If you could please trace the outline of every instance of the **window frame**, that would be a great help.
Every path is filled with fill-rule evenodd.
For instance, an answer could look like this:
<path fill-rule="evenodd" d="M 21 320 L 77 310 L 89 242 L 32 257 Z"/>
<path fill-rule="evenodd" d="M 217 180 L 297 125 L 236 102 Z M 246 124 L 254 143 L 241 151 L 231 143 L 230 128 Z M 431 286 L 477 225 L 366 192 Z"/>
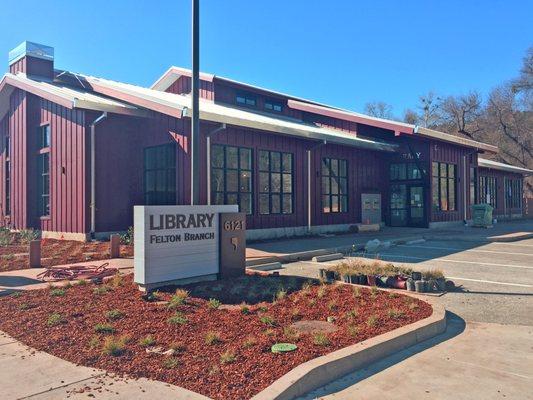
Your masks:
<path fill-rule="evenodd" d="M 50 198 L 51 186 L 50 163 L 51 162 L 50 155 L 50 151 L 43 151 L 41 150 L 38 155 L 38 175 L 37 173 L 38 181 L 38 206 L 39 216 L 42 218 L 48 218 L 51 214 L 51 207 Z"/>
<path fill-rule="evenodd" d="M 253 148 L 242 146 L 236 146 L 224 144 L 212 144 L 210 149 L 211 153 L 210 168 L 210 188 L 211 204 L 221 204 L 217 202 L 217 194 L 222 194 L 223 198 L 223 204 L 236 204 L 228 202 L 228 195 L 237 195 L 237 204 L 239 207 L 239 211 L 244 212 L 248 215 L 253 215 L 254 211 L 254 153 Z M 228 191 L 227 182 L 228 171 L 237 171 L 237 191 Z M 213 180 L 215 175 L 213 171 L 218 170 L 222 171 L 223 177 L 223 190 L 213 190 Z M 213 156 L 215 147 L 221 147 L 223 151 L 223 167 L 213 166 Z M 237 149 L 237 168 L 228 167 L 227 156 L 228 158 L 228 149 Z M 249 172 L 250 185 L 249 183 L 250 190 L 248 191 L 241 190 L 242 186 L 241 181 L 243 172 Z M 249 151 L 249 169 L 245 168 L 242 168 L 242 154 L 244 150 Z M 249 196 L 249 212 L 242 211 L 242 199 L 243 195 Z"/>
<path fill-rule="evenodd" d="M 457 201 L 458 197 L 457 188 L 458 178 L 457 173 L 458 171 L 457 164 L 437 161 L 433 161 L 431 167 L 432 201 L 432 210 L 436 212 L 458 212 L 458 205 Z M 450 167 L 453 167 L 453 176 L 450 175 Z M 451 192 L 450 187 L 453 187 L 453 197 Z M 450 186 L 450 181 L 452 182 L 452 186 Z M 438 174 L 434 174 L 436 170 Z M 453 203 L 453 208 L 450 207 Z"/>
<path fill-rule="evenodd" d="M 4 160 L 4 177 L 5 175 L 4 184 L 4 200 L 5 202 L 4 207 L 4 211 L 6 217 L 11 215 L 11 172 L 10 147 L 10 142 L 11 142 L 9 133 L 5 137 Z"/>
<path fill-rule="evenodd" d="M 283 113 L 283 103 L 284 102 L 273 99 L 268 98 L 264 100 L 263 108 L 268 112 Z M 271 108 L 268 108 L 267 105 L 271 105 Z M 279 107 L 279 110 L 276 110 L 276 106 Z"/>
<path fill-rule="evenodd" d="M 479 187 L 478 192 L 479 198 L 479 202 L 483 204 L 489 204 L 496 209 L 498 205 L 498 194 L 497 196 L 498 181 L 497 177 L 487 175 L 479 176 Z M 487 195 L 490 195 L 490 202 L 487 202 Z"/>
<path fill-rule="evenodd" d="M 144 147 L 143 150 L 143 185 L 144 205 L 175 205 L 177 202 L 177 192 L 176 183 L 177 179 L 176 156 L 176 145 L 173 143 Z M 166 157 L 171 155 L 170 160 L 164 161 L 167 163 L 165 167 L 155 167 L 147 168 L 147 152 L 166 149 L 164 156 Z M 148 173 L 155 173 L 154 186 L 157 189 L 158 183 L 157 178 L 158 180 L 157 172 L 161 171 L 164 171 L 165 187 L 166 190 L 154 190 L 148 191 L 147 188 L 148 181 L 147 176 Z M 166 198 L 162 201 L 157 201 L 161 198 L 156 196 L 162 196 Z M 150 199 L 149 196 L 155 197 L 155 199 Z M 157 158 L 157 154 L 153 156 Z M 170 190 L 173 186 L 174 190 Z M 172 187 L 170 184 L 172 181 Z"/>
<path fill-rule="evenodd" d="M 290 215 L 294 214 L 294 162 L 294 154 L 291 152 L 286 152 L 274 150 L 259 149 L 257 153 L 258 193 L 258 211 L 259 215 Z M 272 192 L 272 175 L 280 174 L 280 188 L 279 192 Z M 272 155 L 277 153 L 279 156 L 279 170 L 273 170 Z M 268 169 L 263 168 L 261 161 L 262 153 L 268 153 Z M 261 175 L 264 174 L 268 174 L 268 190 L 263 190 Z M 290 175 L 290 192 L 285 191 L 284 184 L 284 175 L 288 175 Z M 266 196 L 268 196 L 268 212 L 264 212 L 261 205 L 261 200 Z M 279 197 L 279 212 L 273 212 L 273 197 Z M 290 156 L 290 170 L 288 173 L 284 168 L 284 156 Z M 290 212 L 285 212 L 284 201 L 286 197 L 290 197 Z"/>
<path fill-rule="evenodd" d="M 506 209 L 522 209 L 522 190 L 523 192 L 522 183 L 522 179 L 516 178 L 511 178 L 505 177 L 504 179 L 505 201 Z"/>
<path fill-rule="evenodd" d="M 321 212 L 325 214 L 344 214 L 349 212 L 349 176 L 348 171 L 349 165 L 347 159 L 332 157 L 324 157 L 321 160 L 320 171 Z M 336 160 L 338 173 L 337 178 L 337 186 L 338 190 L 337 193 L 333 193 L 332 188 L 332 182 L 335 178 L 331 168 L 331 162 Z M 341 179 L 346 180 L 346 193 L 342 194 L 341 191 Z M 338 197 L 338 207 L 336 211 L 334 211 L 332 206 L 334 197 Z M 345 175 L 340 175 L 341 167 L 341 163 L 344 163 L 344 167 Z M 324 174 L 324 165 L 327 165 L 328 171 L 327 175 Z M 324 191 L 324 183 L 326 179 L 328 190 Z M 327 196 L 328 200 L 327 206 L 324 201 Z M 344 203 L 346 207 L 342 207 Z M 343 202 L 343 197 L 346 201 Z"/>
<path fill-rule="evenodd" d="M 51 147 L 51 126 L 49 122 L 44 122 L 46 123 L 43 123 L 38 127 L 39 149 L 46 149 L 50 147 Z"/>

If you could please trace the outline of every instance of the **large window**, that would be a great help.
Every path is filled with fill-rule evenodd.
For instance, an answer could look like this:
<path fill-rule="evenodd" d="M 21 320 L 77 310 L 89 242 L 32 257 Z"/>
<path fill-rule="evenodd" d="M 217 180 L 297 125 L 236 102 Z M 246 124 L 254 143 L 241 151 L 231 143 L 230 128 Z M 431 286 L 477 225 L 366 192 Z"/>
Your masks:
<path fill-rule="evenodd" d="M 144 183 L 145 205 L 172 205 L 176 204 L 176 154 L 175 145 L 171 144 L 144 148 Z"/>
<path fill-rule="evenodd" d="M 51 141 L 50 129 L 50 125 L 48 124 L 39 127 L 39 138 L 40 148 L 42 149 L 50 147 Z"/>
<path fill-rule="evenodd" d="M 497 179 L 494 177 L 487 176 L 483 176 L 479 178 L 479 197 L 480 203 L 484 203 L 492 205 L 495 209 L 497 206 Z"/>
<path fill-rule="evenodd" d="M 522 208 L 522 179 L 513 179 L 505 178 L 505 195 L 506 209 L 515 208 Z"/>
<path fill-rule="evenodd" d="M 456 211 L 456 165 L 452 164 L 437 162 L 432 162 L 432 185 L 433 209 L 436 211 Z"/>
<path fill-rule="evenodd" d="M 264 103 L 264 108 L 268 111 L 282 112 L 283 108 L 282 103 L 278 101 L 269 99 L 266 99 Z"/>
<path fill-rule="evenodd" d="M 5 180 L 4 182 L 5 186 L 4 190 L 5 196 L 5 208 L 4 206 L 6 216 L 11 214 L 11 190 L 10 183 L 11 179 L 10 156 L 10 137 L 6 135 L 5 142 L 5 153 L 4 151 L 5 159 L 4 163 L 5 169 L 4 167 Z"/>
<path fill-rule="evenodd" d="M 259 214 L 289 214 L 293 212 L 293 155 L 290 153 L 260 150 L 259 153 Z"/>
<path fill-rule="evenodd" d="M 39 190 L 38 207 L 40 216 L 50 216 L 50 156 L 50 152 L 45 152 L 38 155 L 38 166 Z"/>
<path fill-rule="evenodd" d="M 322 191 L 322 208 L 324 213 L 329 213 L 348 212 L 348 198 L 347 175 L 347 160 L 328 158 L 324 158 L 322 161 L 321 175 Z"/>
<path fill-rule="evenodd" d="M 417 180 L 423 178 L 420 170 L 415 163 L 391 163 L 390 166 L 390 180 L 394 181 L 397 180 Z"/>
<path fill-rule="evenodd" d="M 218 145 L 211 146 L 211 196 L 213 204 L 235 204 L 239 205 L 239 210 L 248 214 L 252 214 L 252 178 L 253 174 L 252 163 L 252 150 L 248 148 Z"/>
<path fill-rule="evenodd" d="M 470 203 L 471 205 L 475 204 L 478 200 L 477 185 L 477 169 L 473 167 L 470 167 L 470 177 L 469 185 Z"/>

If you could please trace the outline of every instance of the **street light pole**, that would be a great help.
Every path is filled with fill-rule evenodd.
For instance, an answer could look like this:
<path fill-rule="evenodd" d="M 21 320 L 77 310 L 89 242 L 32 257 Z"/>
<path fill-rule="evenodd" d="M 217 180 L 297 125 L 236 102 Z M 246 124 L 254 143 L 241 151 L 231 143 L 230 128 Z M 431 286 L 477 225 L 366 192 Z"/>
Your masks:
<path fill-rule="evenodd" d="M 200 193 L 199 189 L 200 177 L 199 171 L 200 167 L 199 159 L 200 149 L 199 136 L 200 132 L 199 115 L 199 0 L 192 0 L 192 85 L 191 89 L 192 105 L 191 136 L 191 205 L 196 205 L 200 204 Z"/>

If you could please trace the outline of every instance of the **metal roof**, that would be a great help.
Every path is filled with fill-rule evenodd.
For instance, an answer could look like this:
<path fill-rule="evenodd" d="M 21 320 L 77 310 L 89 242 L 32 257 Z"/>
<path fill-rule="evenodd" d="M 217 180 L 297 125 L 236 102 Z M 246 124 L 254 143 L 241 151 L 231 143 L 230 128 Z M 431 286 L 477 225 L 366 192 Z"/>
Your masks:
<path fill-rule="evenodd" d="M 78 108 L 99 111 L 106 111 L 112 113 L 135 116 L 145 117 L 151 114 L 146 111 L 126 103 L 94 93 L 90 90 L 86 90 L 70 87 L 60 83 L 26 76 L 26 74 L 20 73 L 16 74 L 6 73 L 0 81 L 0 118 L 3 117 L 9 108 L 9 96 L 14 88 L 18 88 L 52 101 L 70 109 Z"/>
<path fill-rule="evenodd" d="M 487 159 L 482 158 L 478 158 L 478 166 L 480 167 L 499 170 L 510 172 L 519 173 L 525 175 L 529 175 L 533 174 L 533 170 L 528 169 L 507 164 Z"/>
<path fill-rule="evenodd" d="M 295 119 L 274 117 L 264 113 L 259 113 L 219 104 L 200 99 L 200 119 L 209 121 L 222 123 L 306 138 L 362 148 L 393 152 L 399 147 L 393 144 L 356 137 L 355 135 L 320 127 L 314 124 L 300 121 Z M 77 75 L 83 79 L 96 91 L 132 104 L 176 117 L 191 117 L 191 100 L 190 96 L 169 93 L 114 81 L 82 75 Z"/>
<path fill-rule="evenodd" d="M 358 123 L 377 127 L 394 131 L 397 134 L 405 133 L 418 135 L 442 141 L 475 148 L 480 150 L 494 153 L 498 153 L 498 147 L 484 143 L 441 132 L 407 123 L 374 117 L 348 110 L 328 105 L 257 86 L 216 75 L 205 73 L 201 73 L 200 78 L 206 80 L 211 81 L 218 79 L 223 81 L 285 97 L 289 98 L 288 107 L 323 115 L 327 115 L 346 120 L 351 120 Z M 172 66 L 153 84 L 151 88 L 160 91 L 165 91 L 176 80 L 181 76 L 191 76 L 191 70 L 184 68 Z"/>

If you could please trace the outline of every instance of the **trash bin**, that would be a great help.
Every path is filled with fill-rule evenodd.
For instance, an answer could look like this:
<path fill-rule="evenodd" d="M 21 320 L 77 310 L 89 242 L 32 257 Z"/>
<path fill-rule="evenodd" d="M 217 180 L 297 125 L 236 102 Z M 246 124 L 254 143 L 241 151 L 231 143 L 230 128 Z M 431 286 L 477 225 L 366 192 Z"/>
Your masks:
<path fill-rule="evenodd" d="M 492 218 L 493 207 L 489 204 L 476 204 L 472 206 L 473 214 L 473 222 L 475 227 L 488 227 L 492 226 L 493 216 Z"/>

